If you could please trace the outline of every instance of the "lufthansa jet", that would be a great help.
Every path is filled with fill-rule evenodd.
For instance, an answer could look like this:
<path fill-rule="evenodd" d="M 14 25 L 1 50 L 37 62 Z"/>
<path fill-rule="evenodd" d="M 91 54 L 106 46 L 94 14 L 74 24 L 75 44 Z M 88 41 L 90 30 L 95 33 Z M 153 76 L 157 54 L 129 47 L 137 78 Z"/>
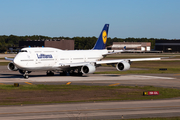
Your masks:
<path fill-rule="evenodd" d="M 76 75 L 81 76 L 84 74 L 88 74 L 93 73 L 95 72 L 97 67 L 101 66 L 101 64 L 111 64 L 112 66 L 116 66 L 117 70 L 120 71 L 124 71 L 130 69 L 130 66 L 131 62 L 136 61 L 157 60 L 161 60 L 161 58 L 149 58 L 127 59 L 122 59 L 106 60 L 102 60 L 106 55 L 113 54 L 119 52 L 124 52 L 125 50 L 114 51 L 105 49 L 108 35 L 108 32 L 109 24 L 105 24 L 95 45 L 91 50 L 64 50 L 48 47 L 34 47 L 24 48 L 16 55 L 14 59 L 5 57 L 6 60 L 10 60 L 11 61 L 8 65 L 8 69 L 14 71 L 18 71 L 22 74 L 24 78 L 28 79 L 29 78 L 28 74 L 35 71 L 46 71 L 48 76 L 49 75 L 54 75 L 54 72 L 60 72 L 60 75 Z"/>

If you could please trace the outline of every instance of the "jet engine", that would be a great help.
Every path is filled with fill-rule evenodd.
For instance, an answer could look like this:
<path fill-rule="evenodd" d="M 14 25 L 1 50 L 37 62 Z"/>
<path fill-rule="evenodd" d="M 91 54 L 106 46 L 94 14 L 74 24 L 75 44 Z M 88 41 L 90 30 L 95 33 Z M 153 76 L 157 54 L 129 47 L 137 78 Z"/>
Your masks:
<path fill-rule="evenodd" d="M 124 71 L 130 69 L 130 63 L 129 63 L 125 61 L 122 62 L 118 63 L 117 63 L 116 67 L 118 71 Z"/>
<path fill-rule="evenodd" d="M 9 70 L 13 71 L 17 71 L 19 69 L 12 63 L 14 62 L 10 62 L 7 67 L 8 67 Z"/>
<path fill-rule="evenodd" d="M 95 72 L 96 71 L 96 67 L 94 65 L 88 64 L 84 66 L 82 66 L 81 71 L 81 72 L 86 74 L 89 73 L 90 74 Z"/>

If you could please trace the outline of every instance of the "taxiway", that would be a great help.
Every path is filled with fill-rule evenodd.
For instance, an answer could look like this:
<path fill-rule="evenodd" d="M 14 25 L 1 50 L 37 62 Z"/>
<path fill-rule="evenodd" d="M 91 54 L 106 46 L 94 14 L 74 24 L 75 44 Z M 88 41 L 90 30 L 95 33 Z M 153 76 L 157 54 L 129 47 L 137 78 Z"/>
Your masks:
<path fill-rule="evenodd" d="M 167 117 L 180 116 L 180 105 L 179 103 L 180 99 L 175 99 L 171 100 L 162 100 L 138 101 L 108 102 L 101 102 L 95 103 L 97 102 L 89 103 L 79 103 L 61 104 L 45 105 L 17 106 L 0 107 L 0 118 L 4 120 L 8 120 L 11 119 L 15 120 L 26 119 L 30 120 L 31 119 L 59 119 L 63 120 L 76 119 L 120 119 L 137 118 L 158 117 Z"/>
<path fill-rule="evenodd" d="M 120 85 L 127 85 L 134 86 L 138 85 L 142 86 L 144 85 L 161 87 L 180 88 L 180 74 L 152 74 L 134 75 L 126 74 L 128 75 L 108 74 L 93 74 L 85 75 L 80 77 L 76 76 L 59 76 L 58 72 L 57 74 L 56 72 L 55 76 L 46 76 L 46 72 L 33 72 L 29 75 L 29 79 L 24 79 L 20 73 L 16 71 L 9 71 L 6 66 L 1 66 L 0 69 L 0 84 L 15 84 L 13 83 L 27 84 L 24 82 L 28 82 L 34 84 L 66 84 L 67 82 L 71 82 L 71 84 L 86 85 L 106 85 L 118 83 Z M 105 70 L 115 70 L 115 68 L 111 67 L 100 67 L 96 70 L 98 71 Z"/>
<path fill-rule="evenodd" d="M 5 106 L 0 106 L 0 119 L 8 120 L 11 119 L 54 119 L 62 119 L 66 120 L 73 119 L 107 119 L 136 118 L 159 117 L 167 117 L 180 116 L 180 98 L 175 99 L 157 100 L 135 101 L 126 101 L 102 102 L 80 103 L 74 103 L 43 105 L 39 105 Z M 180 74 L 154 74 L 132 75 L 125 75 L 105 74 L 107 75 L 101 74 L 94 74 L 86 76 L 79 77 L 75 76 L 60 76 L 56 73 L 55 76 L 46 76 L 46 72 L 32 72 L 29 79 L 24 79 L 18 72 L 8 71 L 6 66 L 0 66 L 0 84 L 12 84 L 16 83 L 25 84 L 66 84 L 67 82 L 71 82 L 71 84 L 86 85 L 119 85 L 142 86 L 149 85 L 161 87 L 180 88 Z M 111 70 L 115 68 L 101 68 L 97 70 L 107 69 Z"/>

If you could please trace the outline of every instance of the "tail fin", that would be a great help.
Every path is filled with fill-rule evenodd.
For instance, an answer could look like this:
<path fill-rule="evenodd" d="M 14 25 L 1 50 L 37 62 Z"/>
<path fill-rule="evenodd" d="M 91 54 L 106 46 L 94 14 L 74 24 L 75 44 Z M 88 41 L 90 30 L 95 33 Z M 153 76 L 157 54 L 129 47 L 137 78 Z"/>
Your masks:
<path fill-rule="evenodd" d="M 98 50 L 102 49 L 105 49 L 106 45 L 107 39 L 108 34 L 109 24 L 105 24 L 103 29 L 102 30 L 102 31 L 93 49 L 100 49 Z"/>
<path fill-rule="evenodd" d="M 123 50 L 126 50 L 126 46 L 124 46 Z"/>

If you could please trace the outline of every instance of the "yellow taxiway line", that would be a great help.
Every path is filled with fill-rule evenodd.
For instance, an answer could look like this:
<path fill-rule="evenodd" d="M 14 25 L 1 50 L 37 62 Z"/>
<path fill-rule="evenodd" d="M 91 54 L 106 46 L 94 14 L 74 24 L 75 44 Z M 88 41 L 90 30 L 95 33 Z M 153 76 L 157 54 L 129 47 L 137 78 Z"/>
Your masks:
<path fill-rule="evenodd" d="M 113 84 L 108 85 L 110 86 L 116 86 L 120 84 L 121 83 L 117 83 Z"/>
<path fill-rule="evenodd" d="M 32 85 L 32 83 L 26 82 L 24 83 L 31 85 Z"/>
<path fill-rule="evenodd" d="M 69 85 L 73 82 L 67 82 L 66 85 Z"/>

